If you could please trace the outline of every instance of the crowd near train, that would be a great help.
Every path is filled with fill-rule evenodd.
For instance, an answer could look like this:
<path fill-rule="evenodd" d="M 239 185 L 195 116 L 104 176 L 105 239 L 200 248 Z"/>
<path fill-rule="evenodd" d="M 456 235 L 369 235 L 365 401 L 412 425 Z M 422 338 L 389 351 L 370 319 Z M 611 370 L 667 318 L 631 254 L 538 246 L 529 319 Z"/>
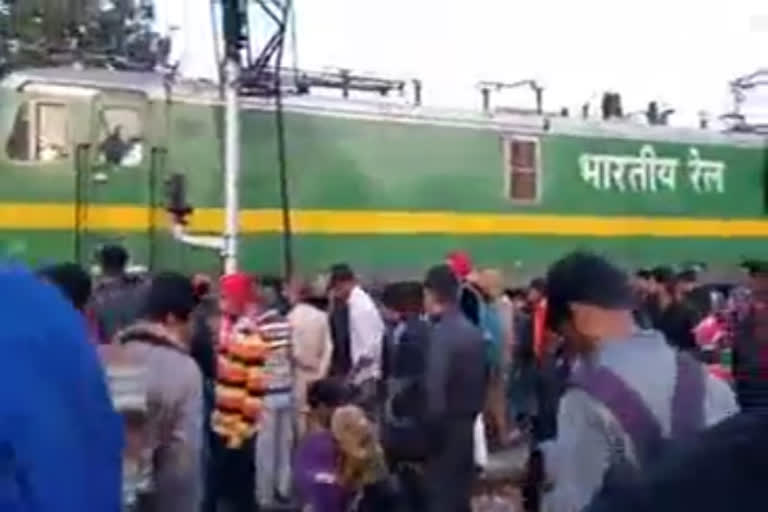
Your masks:
<path fill-rule="evenodd" d="M 323 275 L 280 279 L 241 271 L 216 277 L 165 272 L 143 275 L 128 273 L 129 254 L 122 246 L 108 245 L 99 251 L 99 272 L 93 276 L 76 263 L 55 264 L 34 270 L 10 266 L 0 269 L 0 341 L 5 349 L 0 402 L 0 506 L 9 511 L 243 512 L 282 510 L 321 512 L 617 511 L 736 510 L 761 503 L 768 460 L 768 261 L 745 261 L 744 279 L 736 283 L 704 283 L 697 268 L 623 269 L 599 254 L 579 251 L 564 255 L 525 287 L 511 289 L 499 269 L 475 267 L 469 252 L 453 251 L 417 279 L 372 285 L 348 263 L 335 264 Z M 515 452 L 522 462 L 496 486 L 489 485 L 492 462 Z"/>

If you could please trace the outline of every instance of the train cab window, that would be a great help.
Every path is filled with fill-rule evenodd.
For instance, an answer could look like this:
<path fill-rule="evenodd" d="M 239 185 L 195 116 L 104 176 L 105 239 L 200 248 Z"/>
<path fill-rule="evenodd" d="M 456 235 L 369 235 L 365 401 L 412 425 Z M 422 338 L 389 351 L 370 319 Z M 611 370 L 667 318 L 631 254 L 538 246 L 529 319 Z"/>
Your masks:
<path fill-rule="evenodd" d="M 519 202 L 536 202 L 539 198 L 540 164 L 538 140 L 529 138 L 513 138 L 504 140 L 505 148 L 506 193 L 508 199 Z"/>
<path fill-rule="evenodd" d="M 70 156 L 69 132 L 70 126 L 69 111 L 65 104 L 45 102 L 26 102 L 19 107 L 16 115 L 12 131 L 7 141 L 6 150 L 8 157 L 13 160 L 47 162 L 63 160 Z"/>
<path fill-rule="evenodd" d="M 100 126 L 99 149 L 102 160 L 108 164 L 126 167 L 135 167 L 140 166 L 144 158 L 145 141 L 142 117 L 138 110 L 127 107 L 106 107 L 100 113 Z"/>

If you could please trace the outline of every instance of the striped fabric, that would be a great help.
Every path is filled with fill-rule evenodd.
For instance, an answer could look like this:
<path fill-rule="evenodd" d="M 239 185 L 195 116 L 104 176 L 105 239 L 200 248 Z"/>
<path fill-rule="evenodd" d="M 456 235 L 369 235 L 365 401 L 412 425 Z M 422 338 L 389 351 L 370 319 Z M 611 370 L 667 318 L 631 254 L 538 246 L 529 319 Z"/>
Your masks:
<path fill-rule="evenodd" d="M 126 439 L 143 439 L 145 434 L 148 405 L 148 378 L 146 366 L 139 361 L 132 358 L 122 345 L 102 345 L 97 348 L 104 367 L 111 399 L 114 407 L 123 417 Z M 141 493 L 148 492 L 152 486 L 150 465 L 143 463 L 145 459 L 141 453 L 136 453 L 128 446 L 123 457 L 122 500 L 123 510 L 133 510 Z"/>
<path fill-rule="evenodd" d="M 290 386 L 290 366 L 287 373 L 281 369 L 279 365 L 269 366 L 276 352 L 284 350 L 287 345 L 290 334 L 290 326 L 279 314 L 270 311 L 258 317 L 243 317 L 237 321 L 233 327 L 224 326 L 219 344 L 217 367 L 216 402 L 212 420 L 213 430 L 224 439 L 228 447 L 236 449 L 256 433 L 265 395 L 277 386 Z"/>
<path fill-rule="evenodd" d="M 268 377 L 267 394 L 271 396 L 278 394 L 288 394 L 293 392 L 293 384 L 290 352 L 291 324 L 275 310 L 270 310 L 258 318 L 259 330 L 264 340 L 270 345 L 271 349 L 265 363 L 265 370 Z"/>

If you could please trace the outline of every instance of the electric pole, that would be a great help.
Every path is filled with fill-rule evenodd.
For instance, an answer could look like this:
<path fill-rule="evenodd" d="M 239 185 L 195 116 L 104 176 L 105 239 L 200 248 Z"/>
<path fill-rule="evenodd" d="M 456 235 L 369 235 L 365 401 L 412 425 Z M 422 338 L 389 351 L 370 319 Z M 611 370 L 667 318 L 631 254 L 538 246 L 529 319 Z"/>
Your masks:
<path fill-rule="evenodd" d="M 238 96 L 240 72 L 240 51 L 243 43 L 242 38 L 243 17 L 239 0 L 222 0 L 225 49 L 225 60 L 223 77 L 225 92 L 225 170 L 224 175 L 225 209 L 226 214 L 223 252 L 225 273 L 229 274 L 238 271 L 239 205 L 239 182 L 241 158 L 240 151 L 240 117 Z"/>

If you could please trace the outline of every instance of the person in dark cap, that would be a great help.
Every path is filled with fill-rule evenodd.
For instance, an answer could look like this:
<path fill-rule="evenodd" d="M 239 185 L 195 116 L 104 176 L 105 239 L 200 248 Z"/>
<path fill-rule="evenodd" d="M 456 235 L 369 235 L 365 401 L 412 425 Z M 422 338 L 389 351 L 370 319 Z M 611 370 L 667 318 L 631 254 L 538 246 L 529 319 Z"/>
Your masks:
<path fill-rule="evenodd" d="M 426 476 L 428 505 L 426 510 L 430 512 L 464 512 L 470 510 L 470 495 L 475 472 L 473 453 L 473 433 L 475 421 L 485 405 L 488 371 L 486 365 L 484 334 L 460 311 L 458 299 L 460 283 L 453 270 L 447 265 L 439 265 L 429 270 L 424 283 L 425 307 L 433 322 L 426 362 L 426 423 L 430 442 L 428 447 Z"/>
<path fill-rule="evenodd" d="M 738 399 L 744 411 L 768 413 L 768 261 L 748 260 L 743 265 L 748 272 L 748 298 L 737 313 L 731 328 L 733 339 L 733 370 Z"/>
<path fill-rule="evenodd" d="M 720 421 L 738 411 L 732 391 L 725 383 L 709 376 L 698 362 L 671 349 L 660 332 L 637 329 L 632 314 L 634 300 L 627 275 L 604 258 L 588 252 L 574 252 L 556 262 L 549 270 L 547 277 L 548 301 L 547 326 L 564 337 L 566 347 L 573 359 L 571 385 L 562 397 L 559 407 L 556 441 L 542 448 L 545 462 L 555 476 L 550 511 L 582 510 L 613 473 L 613 468 L 628 466 L 642 471 L 651 457 L 650 446 L 657 446 L 664 439 L 690 433 Z"/>

